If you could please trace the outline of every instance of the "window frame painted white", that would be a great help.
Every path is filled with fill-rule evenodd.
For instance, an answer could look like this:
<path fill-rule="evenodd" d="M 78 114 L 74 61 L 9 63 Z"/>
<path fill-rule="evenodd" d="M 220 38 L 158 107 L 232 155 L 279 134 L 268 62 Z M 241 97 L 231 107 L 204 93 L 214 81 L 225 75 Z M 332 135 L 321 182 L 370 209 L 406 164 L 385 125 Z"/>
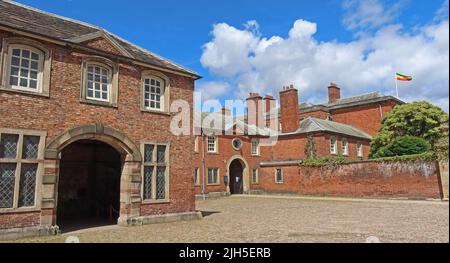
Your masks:
<path fill-rule="evenodd" d="M 11 44 L 8 48 L 8 67 L 6 77 L 7 79 L 8 87 L 14 90 L 23 91 L 34 93 L 42 93 L 43 77 L 43 70 L 45 59 L 44 60 L 45 55 L 42 51 L 34 47 L 22 44 Z M 29 65 L 26 69 L 28 72 L 28 77 L 22 77 L 20 72 L 23 69 L 22 62 L 23 59 L 28 60 Z M 31 80 L 36 81 L 36 88 L 24 87 L 20 85 L 21 79 L 27 79 L 28 87 Z M 16 76 L 18 83 L 17 85 L 11 84 L 11 79 L 13 76 L 11 75 L 13 67 L 18 69 L 18 75 Z M 12 61 L 14 57 L 19 58 L 19 65 L 13 65 Z M 23 50 L 27 51 L 30 53 L 28 58 L 23 58 L 22 53 Z M 37 69 L 32 70 L 31 66 L 32 62 L 37 62 Z M 31 79 L 31 72 L 36 70 L 36 79 Z M 15 56 L 13 51 L 17 49 L 21 51 L 19 56 Z M 39 56 L 37 61 L 32 59 L 32 55 L 33 53 Z"/>
<path fill-rule="evenodd" d="M 143 97 L 142 97 L 144 109 L 150 111 L 157 111 L 164 112 L 166 107 L 165 106 L 165 98 L 166 80 L 160 77 L 152 75 L 145 75 L 143 78 Z M 152 81 L 156 82 L 155 83 L 159 82 L 159 86 L 155 85 L 151 85 Z M 154 103 L 155 107 L 151 107 L 151 106 L 152 101 Z M 158 94 L 156 91 L 159 87 L 160 91 Z M 159 101 L 155 100 L 158 95 L 159 97 Z M 152 88 L 154 88 L 156 92 L 152 92 Z M 153 95 L 155 99 L 151 99 Z M 159 103 L 159 107 L 155 106 Z M 148 98 L 146 98 L 146 97 L 148 93 Z M 146 104 L 148 101 L 148 107 Z M 147 90 L 148 87 L 148 92 Z"/>
<path fill-rule="evenodd" d="M 357 154 L 358 158 L 362 158 L 364 157 L 364 153 L 363 144 L 361 142 L 357 142 Z"/>
<path fill-rule="evenodd" d="M 196 167 L 194 169 L 194 184 L 195 186 L 199 186 L 201 185 L 200 174 L 200 168 Z"/>
<path fill-rule="evenodd" d="M 345 156 L 349 156 L 349 142 L 347 138 L 343 137 L 341 140 L 342 148 L 342 154 Z"/>
<path fill-rule="evenodd" d="M 252 170 L 252 184 L 259 184 L 259 169 L 255 168 L 253 169 Z"/>
<path fill-rule="evenodd" d="M 112 70 L 108 65 L 94 61 L 90 61 L 86 63 L 85 73 L 86 75 L 85 87 L 86 100 L 104 102 L 111 103 L 112 91 L 112 82 L 113 74 Z M 107 80 L 106 86 L 107 86 L 107 99 L 99 98 L 95 97 L 96 90 L 95 89 L 95 85 L 98 84 L 100 85 L 100 92 L 101 96 L 104 92 L 102 91 L 103 85 L 105 85 L 102 81 L 102 70 L 106 70 L 107 72 L 106 76 Z M 95 71 L 96 67 L 100 69 L 100 82 L 95 81 L 95 76 L 98 75 Z M 92 88 L 93 96 L 89 96 L 89 83 L 92 82 Z M 93 80 L 89 80 L 89 74 L 93 74 Z M 89 67 L 93 67 L 93 73 L 89 72 Z"/>
<path fill-rule="evenodd" d="M 209 167 L 207 170 L 207 185 L 215 186 L 216 185 L 220 185 L 220 169 L 215 167 Z M 215 176 L 213 173 L 213 177 L 214 175 L 216 179 L 216 182 L 210 182 L 210 171 L 211 171 L 215 172 Z"/>
<path fill-rule="evenodd" d="M 251 155 L 254 156 L 260 156 L 260 143 L 259 139 L 255 138 L 254 137 L 251 141 Z M 256 143 L 256 146 L 253 144 Z"/>
<path fill-rule="evenodd" d="M 275 171 L 275 183 L 278 184 L 283 184 L 284 182 L 284 173 L 282 168 L 276 168 Z M 281 179 L 281 181 L 278 180 L 278 171 L 280 171 Z"/>
<path fill-rule="evenodd" d="M 206 137 L 207 143 L 207 152 L 210 153 L 217 154 L 218 152 L 218 137 L 216 136 L 208 136 Z M 214 143 L 213 145 L 210 141 L 211 138 L 214 138 Z M 212 147 L 210 146 L 215 145 Z M 212 149 L 213 148 L 215 149 Z"/>
<path fill-rule="evenodd" d="M 339 154 L 338 153 L 338 141 L 336 136 L 331 136 L 330 139 L 330 154 L 335 155 Z M 334 144 L 333 142 L 334 140 Z"/>

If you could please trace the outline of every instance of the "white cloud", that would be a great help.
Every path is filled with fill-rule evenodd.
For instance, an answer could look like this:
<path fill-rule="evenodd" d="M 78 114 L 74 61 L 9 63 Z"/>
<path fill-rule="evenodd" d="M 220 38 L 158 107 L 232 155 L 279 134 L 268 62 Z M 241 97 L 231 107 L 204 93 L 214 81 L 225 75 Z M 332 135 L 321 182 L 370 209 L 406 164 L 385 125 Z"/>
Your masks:
<path fill-rule="evenodd" d="M 209 100 L 216 99 L 224 95 L 231 90 L 231 88 L 229 84 L 225 82 L 205 81 L 197 83 L 197 92 L 201 92 L 203 101 Z"/>
<path fill-rule="evenodd" d="M 399 12 L 405 1 L 396 1 L 392 3 L 389 7 L 385 7 L 379 0 L 345 0 L 342 5 L 345 12 L 343 22 L 347 29 L 352 30 L 365 30 L 376 29 L 395 20 L 400 12 Z"/>
<path fill-rule="evenodd" d="M 414 76 L 414 82 L 400 83 L 400 94 L 403 100 L 428 100 L 439 105 L 448 111 L 449 83 L 449 18 L 424 26 L 418 26 L 413 33 L 405 32 L 401 25 L 385 25 L 371 34 L 367 34 L 351 42 L 343 43 L 337 41 L 319 42 L 313 37 L 318 29 L 316 23 L 300 20 L 295 22 L 287 38 L 277 36 L 263 37 L 245 28 L 240 30 L 225 23 L 214 25 L 213 39 L 205 45 L 201 64 L 228 83 L 236 97 L 243 99 L 251 92 L 258 91 L 263 94 L 268 93 L 276 96 L 283 85 L 295 84 L 300 91 L 301 100 L 315 103 L 326 101 L 326 87 L 331 81 L 341 85 L 344 97 L 369 92 L 380 91 L 386 94 L 395 94 L 394 73 L 398 72 Z"/>

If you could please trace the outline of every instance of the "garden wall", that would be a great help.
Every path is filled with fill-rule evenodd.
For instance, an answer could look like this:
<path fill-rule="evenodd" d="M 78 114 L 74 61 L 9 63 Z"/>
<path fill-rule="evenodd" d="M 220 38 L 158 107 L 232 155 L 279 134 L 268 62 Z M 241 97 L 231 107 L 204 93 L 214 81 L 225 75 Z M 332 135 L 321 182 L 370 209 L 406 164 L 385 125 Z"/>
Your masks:
<path fill-rule="evenodd" d="M 439 165 L 435 162 L 422 161 L 404 162 L 387 162 L 366 161 L 339 165 L 327 165 L 314 167 L 304 166 L 298 166 L 280 167 L 283 169 L 285 180 L 283 184 L 276 184 L 274 180 L 273 172 L 276 167 L 261 167 L 259 187 L 262 192 L 293 193 L 302 195 L 325 196 L 363 197 L 427 199 L 429 198 L 438 199 L 442 199 L 442 190 L 439 175 Z"/>

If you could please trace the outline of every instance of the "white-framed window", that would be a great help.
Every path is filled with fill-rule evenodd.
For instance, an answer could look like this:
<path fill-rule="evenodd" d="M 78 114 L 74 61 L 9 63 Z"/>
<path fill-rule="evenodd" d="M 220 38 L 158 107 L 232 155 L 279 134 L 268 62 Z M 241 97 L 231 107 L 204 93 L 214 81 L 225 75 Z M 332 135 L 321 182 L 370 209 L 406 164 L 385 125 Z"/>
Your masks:
<path fill-rule="evenodd" d="M 254 184 L 258 184 L 259 182 L 259 173 L 258 168 L 257 170 L 256 168 L 252 170 L 252 183 Z"/>
<path fill-rule="evenodd" d="M 195 167 L 194 170 L 194 182 L 195 186 L 199 186 L 200 184 L 200 169 L 197 167 Z"/>
<path fill-rule="evenodd" d="M 199 136 L 195 136 L 194 141 L 194 152 L 197 153 L 199 152 Z"/>
<path fill-rule="evenodd" d="M 86 98 L 92 100 L 107 102 L 111 101 L 110 100 L 111 94 L 111 85 L 112 73 L 110 69 L 100 64 L 96 63 L 87 63 L 87 69 L 86 94 Z"/>
<path fill-rule="evenodd" d="M 333 137 L 330 137 L 330 153 L 333 154 L 338 154 L 337 138 L 335 136 L 331 136 Z"/>
<path fill-rule="evenodd" d="M 217 142 L 218 138 L 215 136 L 208 136 L 207 139 L 207 151 L 210 153 L 217 153 Z"/>
<path fill-rule="evenodd" d="M 143 168 L 143 188 L 142 186 L 143 199 L 146 201 L 167 201 L 169 193 L 168 194 L 169 184 L 169 144 L 161 144 L 145 143 L 142 147 L 143 155 L 144 159 Z"/>
<path fill-rule="evenodd" d="M 342 138 L 342 151 L 343 155 L 348 156 L 349 154 L 348 139 L 346 138 Z"/>
<path fill-rule="evenodd" d="M 2 130 L 0 133 L 0 210 L 28 209 L 38 207 L 39 182 L 42 175 L 46 132 L 26 131 Z"/>
<path fill-rule="evenodd" d="M 278 184 L 280 184 L 284 182 L 284 178 L 283 171 L 281 168 L 277 168 L 275 171 L 275 182 Z"/>
<path fill-rule="evenodd" d="M 148 76 L 143 79 L 143 104 L 145 109 L 149 110 L 164 111 L 165 107 L 165 85 L 166 87 L 165 81 L 161 78 L 154 76 Z"/>
<path fill-rule="evenodd" d="M 218 185 L 219 183 L 219 169 L 217 168 L 208 168 L 208 184 L 211 185 Z"/>
<path fill-rule="evenodd" d="M 251 154 L 254 156 L 259 156 L 260 154 L 260 149 L 259 140 L 257 139 L 252 139 L 251 144 Z"/>
<path fill-rule="evenodd" d="M 44 61 L 44 56 L 43 52 L 37 49 L 23 45 L 11 45 L 9 48 L 9 66 L 10 64 L 8 75 L 9 77 L 8 82 L 11 89 L 40 93 L 42 90 L 42 80 Z"/>
<path fill-rule="evenodd" d="M 363 144 L 360 142 L 358 142 L 357 145 L 357 153 L 359 158 L 363 158 L 364 156 Z"/>

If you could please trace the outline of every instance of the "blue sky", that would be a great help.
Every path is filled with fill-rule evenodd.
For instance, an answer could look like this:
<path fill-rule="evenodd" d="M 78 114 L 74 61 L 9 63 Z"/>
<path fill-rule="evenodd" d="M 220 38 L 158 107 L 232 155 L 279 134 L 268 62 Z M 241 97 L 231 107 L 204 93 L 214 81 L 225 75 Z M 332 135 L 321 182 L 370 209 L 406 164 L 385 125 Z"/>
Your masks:
<path fill-rule="evenodd" d="M 300 89 L 302 101 L 320 102 L 324 100 L 326 84 L 333 81 L 342 85 L 344 95 L 352 95 L 379 90 L 385 93 L 392 93 L 394 71 L 417 76 L 416 83 L 400 84 L 401 92 L 405 100 L 429 100 L 448 110 L 448 70 L 436 72 L 448 59 L 448 43 L 436 36 L 443 32 L 448 34 L 448 10 L 442 14 L 443 8 L 448 7 L 448 0 L 405 0 L 397 1 L 367 0 L 363 1 L 353 0 L 306 1 L 290 0 L 241 0 L 216 1 L 206 0 L 184 1 L 175 0 L 155 1 L 133 0 L 124 5 L 122 0 L 19 0 L 18 2 L 54 13 L 100 26 L 128 40 L 200 73 L 204 78 L 197 83 L 198 88 L 206 93 L 206 97 L 230 98 L 243 97 L 250 91 L 276 94 L 283 84 L 294 84 Z M 424 48 L 414 61 L 430 67 L 408 67 L 412 62 L 404 59 L 405 54 L 398 50 L 404 43 L 413 43 L 406 49 L 417 50 Z M 347 70 L 353 57 L 361 71 Z M 325 53 L 334 63 L 319 60 Z M 435 62 L 434 54 L 441 54 L 443 61 Z M 292 52 L 292 58 L 280 56 Z M 383 64 L 390 64 L 389 69 L 383 69 Z M 353 78 L 364 79 L 359 81 L 348 79 Z M 356 49 L 359 53 L 349 54 Z M 437 51 L 429 53 L 429 48 Z M 347 53 L 349 58 L 343 58 Z"/>

